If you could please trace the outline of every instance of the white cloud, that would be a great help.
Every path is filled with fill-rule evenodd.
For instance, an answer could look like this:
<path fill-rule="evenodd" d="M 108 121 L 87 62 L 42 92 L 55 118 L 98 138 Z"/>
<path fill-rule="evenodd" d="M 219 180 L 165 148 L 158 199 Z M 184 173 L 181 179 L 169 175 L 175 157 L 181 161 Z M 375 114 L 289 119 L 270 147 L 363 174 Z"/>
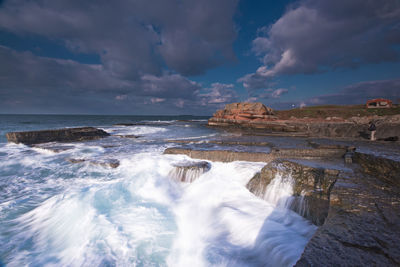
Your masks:
<path fill-rule="evenodd" d="M 375 1 L 353 0 L 304 0 L 289 8 L 282 17 L 269 27 L 261 27 L 258 32 L 259 36 L 253 40 L 252 47 L 253 52 L 262 59 L 263 65 L 258 68 L 255 73 L 245 75 L 239 80 L 246 89 L 259 89 L 265 87 L 276 75 L 289 74 L 306 74 L 315 73 L 343 68 L 353 68 L 363 64 L 399 61 L 400 57 L 397 48 L 400 43 L 400 4 L 399 0 Z"/>

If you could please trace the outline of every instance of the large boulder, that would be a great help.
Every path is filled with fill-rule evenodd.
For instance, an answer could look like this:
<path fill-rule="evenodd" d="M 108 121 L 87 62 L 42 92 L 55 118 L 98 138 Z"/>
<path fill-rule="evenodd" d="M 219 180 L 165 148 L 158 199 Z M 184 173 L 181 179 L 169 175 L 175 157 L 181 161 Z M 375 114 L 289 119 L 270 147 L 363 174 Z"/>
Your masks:
<path fill-rule="evenodd" d="M 35 131 L 15 132 L 10 132 L 6 134 L 6 136 L 9 142 L 28 144 L 35 144 L 51 142 L 64 142 L 83 141 L 96 139 L 105 137 L 111 135 L 106 132 L 100 129 L 92 127 L 82 127 L 78 128 L 69 128 L 46 130 Z"/>
<path fill-rule="evenodd" d="M 329 208 L 330 194 L 339 174 L 340 171 L 321 168 L 316 168 L 293 162 L 285 160 L 276 160 L 269 163 L 248 182 L 247 187 L 251 192 L 264 199 L 268 186 L 278 175 L 284 179 L 290 179 L 292 184 L 293 195 L 287 207 L 295 211 L 307 219 L 318 225 L 322 225 L 327 217 Z"/>

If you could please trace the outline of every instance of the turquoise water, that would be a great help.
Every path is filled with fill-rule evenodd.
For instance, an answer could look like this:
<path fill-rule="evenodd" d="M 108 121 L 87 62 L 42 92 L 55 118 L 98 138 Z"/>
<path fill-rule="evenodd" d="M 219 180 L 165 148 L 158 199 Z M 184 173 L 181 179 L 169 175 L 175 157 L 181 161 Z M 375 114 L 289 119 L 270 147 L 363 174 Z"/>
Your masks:
<path fill-rule="evenodd" d="M 0 115 L 0 265 L 13 266 L 291 266 L 296 262 L 316 228 L 296 214 L 252 195 L 245 186 L 251 177 L 263 167 L 263 163 L 239 162 L 225 163 L 211 162 L 211 169 L 192 183 L 179 183 L 169 176 L 176 163 L 193 160 L 183 155 L 163 155 L 164 149 L 176 145 L 165 140 L 174 139 L 206 139 L 225 137 L 230 134 L 205 127 L 205 117 L 82 116 L 46 115 Z M 6 142 L 5 133 L 11 131 L 50 129 L 77 126 L 95 126 L 111 133 L 110 137 L 94 141 L 70 143 L 45 144 L 49 146 L 62 146 L 66 149 L 56 153 L 41 147 L 31 147 L 20 144 L 10 144 Z M 120 166 L 115 169 L 89 163 L 94 160 L 98 161 L 119 160 Z M 117 136 L 130 134 L 142 136 L 136 139 L 122 138 Z M 136 123 L 140 124 L 131 126 L 112 126 L 117 123 Z M 76 164 L 69 163 L 70 158 L 87 160 Z M 284 197 L 287 193 L 278 188 L 277 195 Z"/>

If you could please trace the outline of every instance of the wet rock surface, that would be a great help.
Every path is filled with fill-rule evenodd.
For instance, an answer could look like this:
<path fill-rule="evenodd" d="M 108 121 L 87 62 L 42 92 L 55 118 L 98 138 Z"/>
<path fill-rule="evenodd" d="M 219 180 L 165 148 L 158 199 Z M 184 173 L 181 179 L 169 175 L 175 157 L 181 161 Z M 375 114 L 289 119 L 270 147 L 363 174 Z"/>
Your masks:
<path fill-rule="evenodd" d="M 293 194 L 294 200 L 289 208 L 290 208 L 297 212 L 317 225 L 322 225 L 327 217 L 328 213 L 331 190 L 336 182 L 339 172 L 338 170 L 333 170 L 321 168 L 316 168 L 285 160 L 276 160 L 269 163 L 248 182 L 247 187 L 251 192 L 260 197 L 263 198 L 267 188 L 271 181 L 276 177 L 277 173 L 284 176 L 291 176 L 294 182 L 293 187 Z M 300 204 L 303 200 L 305 208 L 304 211 Z"/>
<path fill-rule="evenodd" d="M 347 151 L 344 149 L 292 149 L 288 148 L 282 149 L 273 149 L 270 153 L 256 152 L 244 152 L 229 150 L 203 150 L 187 148 L 169 148 L 164 151 L 164 154 L 183 154 L 193 158 L 224 162 L 239 161 L 265 162 L 269 162 L 277 158 L 329 158 L 327 157 L 336 158 L 342 158 Z"/>
<path fill-rule="evenodd" d="M 293 177 L 293 195 L 289 207 L 319 227 L 295 266 L 400 266 L 400 162 L 391 158 L 399 146 L 376 142 L 361 142 L 335 141 L 324 139 L 304 140 L 300 139 L 294 143 L 302 148 L 282 148 L 279 139 L 271 143 L 273 148 L 270 153 L 246 153 L 227 150 L 218 150 L 214 151 L 179 148 L 166 149 L 165 154 L 185 154 L 193 158 L 224 162 L 238 160 L 267 162 L 266 166 L 250 180 L 247 186 L 249 190 L 259 197 L 263 197 L 267 187 L 278 171 L 282 173 Z M 351 153 L 353 163 L 345 163 L 345 156 Z M 363 153 L 357 152 L 360 147 L 371 153 Z M 340 164 L 336 169 L 334 164 Z"/>
<path fill-rule="evenodd" d="M 184 162 L 176 163 L 171 171 L 170 170 L 169 176 L 173 179 L 182 182 L 192 182 L 198 178 L 199 176 L 208 171 L 211 169 L 211 165 L 209 162 L 205 161 L 186 161 Z"/>
<path fill-rule="evenodd" d="M 115 159 L 94 160 L 90 159 L 78 158 L 69 158 L 65 160 L 69 161 L 68 162 L 76 164 L 76 163 L 80 163 L 89 162 L 90 164 L 108 168 L 115 168 L 119 167 L 120 163 L 119 160 Z"/>
<path fill-rule="evenodd" d="M 397 184 L 400 173 L 392 170 L 398 167 L 398 162 L 383 158 L 357 153 L 356 160 L 357 164 L 352 164 L 352 171 L 342 171 L 323 168 L 317 168 L 284 160 L 276 160 L 266 165 L 261 172 L 251 179 L 247 186 L 250 191 L 259 196 L 263 196 L 268 185 L 278 172 L 284 175 L 291 175 L 294 181 L 293 190 L 294 200 L 291 204 L 291 209 L 320 226 L 306 247 L 296 266 L 399 266 L 400 262 L 400 200 L 400 188 Z M 300 195 L 304 196 L 305 211 L 299 210 L 299 200 Z"/>
<path fill-rule="evenodd" d="M 328 215 L 324 223 L 317 231 L 306 247 L 296 266 L 400 266 L 400 260 L 400 192 L 399 187 L 394 186 L 381 177 L 368 175 L 362 170 L 350 175 L 339 177 L 332 190 Z"/>
<path fill-rule="evenodd" d="M 80 128 L 70 128 L 47 130 L 34 131 L 18 132 L 10 132 L 6 134 L 7 140 L 10 142 L 28 144 L 35 144 L 51 142 L 70 142 L 92 140 L 101 138 L 109 136 L 109 134 L 103 130 L 91 127 L 82 127 Z"/>

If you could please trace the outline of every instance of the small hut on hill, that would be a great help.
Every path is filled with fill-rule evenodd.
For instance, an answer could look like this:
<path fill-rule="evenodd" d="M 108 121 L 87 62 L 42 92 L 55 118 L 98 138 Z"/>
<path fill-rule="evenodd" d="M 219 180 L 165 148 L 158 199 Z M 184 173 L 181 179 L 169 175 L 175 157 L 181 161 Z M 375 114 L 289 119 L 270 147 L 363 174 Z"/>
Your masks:
<path fill-rule="evenodd" d="M 393 105 L 391 100 L 380 98 L 376 99 L 368 100 L 366 104 L 366 108 L 391 108 L 392 106 Z"/>

